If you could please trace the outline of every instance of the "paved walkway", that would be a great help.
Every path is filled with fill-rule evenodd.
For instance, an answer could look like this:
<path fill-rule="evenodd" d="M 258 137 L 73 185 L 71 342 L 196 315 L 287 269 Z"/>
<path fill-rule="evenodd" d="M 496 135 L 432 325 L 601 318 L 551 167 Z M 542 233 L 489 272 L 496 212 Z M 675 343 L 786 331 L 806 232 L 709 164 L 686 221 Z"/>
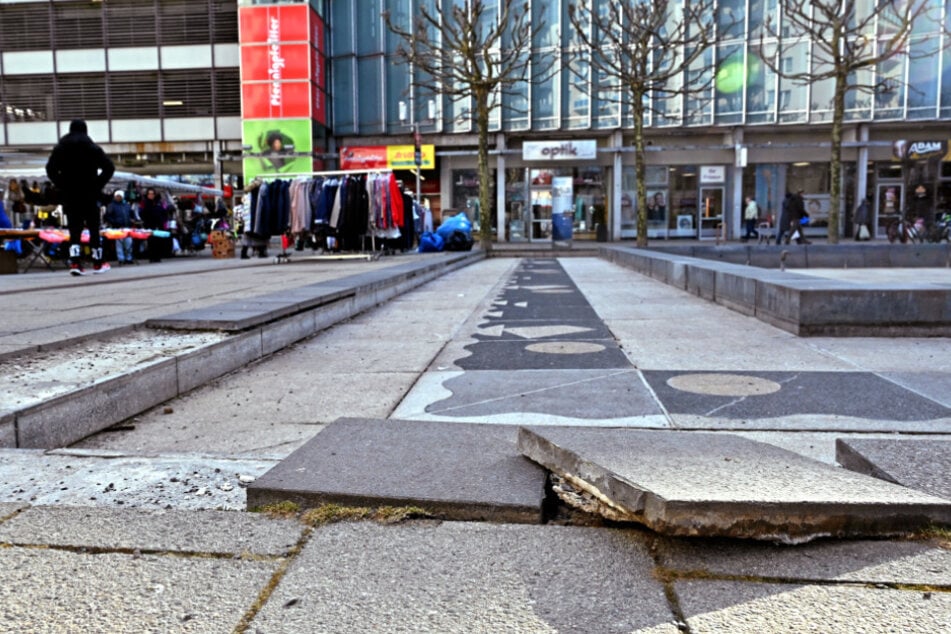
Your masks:
<path fill-rule="evenodd" d="M 0 631 L 357 632 L 361 631 L 518 632 L 937 632 L 951 628 L 951 553 L 940 539 L 811 543 L 800 547 L 664 538 L 640 529 L 585 526 L 556 518 L 542 526 L 412 520 L 393 525 L 372 521 L 323 524 L 242 512 L 244 486 L 340 416 L 425 419 L 434 421 L 598 425 L 735 432 L 832 463 L 835 437 L 948 436 L 950 340 L 946 339 L 800 338 L 594 258 L 551 260 L 492 259 L 458 270 L 382 306 L 69 448 L 50 451 L 0 450 L 0 545 L 0 625 Z M 174 261 L 75 280 L 43 274 L 12 279 L 29 287 L 17 293 L 0 278 L 6 313 L 2 350 L 31 349 L 197 306 L 394 264 L 386 258 L 374 263 L 311 262 L 279 266 L 256 262 Z M 520 297 L 512 276 L 540 278 L 532 293 L 549 296 L 550 324 L 519 323 Z M 733 385 L 735 391 L 721 394 L 714 386 Z"/>

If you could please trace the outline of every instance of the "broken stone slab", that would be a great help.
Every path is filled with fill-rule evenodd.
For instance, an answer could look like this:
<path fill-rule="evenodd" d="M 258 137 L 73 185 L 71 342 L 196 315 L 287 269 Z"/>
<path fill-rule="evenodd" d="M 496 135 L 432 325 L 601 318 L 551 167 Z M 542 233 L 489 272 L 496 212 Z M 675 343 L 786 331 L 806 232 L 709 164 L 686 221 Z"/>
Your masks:
<path fill-rule="evenodd" d="M 951 501 L 951 440 L 921 438 L 883 439 L 839 438 L 836 442 L 836 460 L 843 467 L 852 471 L 881 479 L 946 499 Z"/>
<path fill-rule="evenodd" d="M 248 487 L 247 504 L 249 509 L 290 500 L 304 508 L 332 503 L 353 506 L 416 506 L 439 518 L 457 520 L 540 523 L 546 478 L 546 472 L 520 455 L 515 446 L 517 431 L 515 426 L 363 419 L 338 419 Z"/>
<path fill-rule="evenodd" d="M 902 534 L 934 524 L 951 524 L 951 502 L 923 493 L 826 465 L 780 448 L 733 435 L 689 432 L 583 428 L 521 427 L 517 445 L 522 454 L 564 478 L 609 506 L 619 519 L 641 523 L 660 533 L 682 536 L 712 536 L 757 539 L 793 543 L 805 542 L 820 537 L 857 537 Z"/>

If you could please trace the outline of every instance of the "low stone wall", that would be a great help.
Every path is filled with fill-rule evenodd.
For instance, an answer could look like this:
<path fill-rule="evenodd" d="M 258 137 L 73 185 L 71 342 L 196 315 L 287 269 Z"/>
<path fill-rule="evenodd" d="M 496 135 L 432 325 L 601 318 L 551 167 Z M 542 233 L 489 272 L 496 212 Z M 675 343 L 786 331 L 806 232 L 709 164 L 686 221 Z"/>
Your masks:
<path fill-rule="evenodd" d="M 908 262 L 910 266 L 945 267 L 951 254 L 948 244 L 910 246 L 902 245 L 880 245 L 885 248 L 849 245 L 783 249 L 779 247 L 714 247 L 692 246 L 641 249 L 617 246 L 601 247 L 600 257 L 665 283 L 801 336 L 948 336 L 951 332 L 951 289 L 936 288 L 934 284 L 904 285 L 900 288 L 888 283 L 859 283 L 800 275 L 791 269 L 796 265 L 829 268 L 898 267 L 897 262 Z M 773 268 L 758 268 L 755 262 L 773 262 Z M 785 262 L 780 261 L 782 251 L 786 251 Z"/>

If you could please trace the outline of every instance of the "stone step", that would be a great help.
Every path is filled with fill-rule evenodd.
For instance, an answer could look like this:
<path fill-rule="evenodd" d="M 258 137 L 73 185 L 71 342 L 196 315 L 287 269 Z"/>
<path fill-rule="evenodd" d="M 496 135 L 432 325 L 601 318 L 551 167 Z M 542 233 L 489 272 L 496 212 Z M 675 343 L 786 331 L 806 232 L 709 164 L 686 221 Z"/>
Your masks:
<path fill-rule="evenodd" d="M 517 426 L 362 419 L 338 419 L 248 487 L 246 501 L 250 509 L 288 500 L 308 509 L 328 503 L 355 506 L 417 506 L 438 518 L 456 520 L 540 523 L 546 478 L 546 472 L 519 455 L 516 449 Z"/>
<path fill-rule="evenodd" d="M 951 524 L 951 501 L 824 464 L 774 446 L 727 434 L 568 427 L 524 427 L 519 430 L 518 447 L 522 454 L 596 497 L 620 519 L 641 523 L 656 531 L 672 535 L 747 538 L 796 543 L 827 536 L 842 537 L 878 536 L 905 533 L 934 524 Z"/>

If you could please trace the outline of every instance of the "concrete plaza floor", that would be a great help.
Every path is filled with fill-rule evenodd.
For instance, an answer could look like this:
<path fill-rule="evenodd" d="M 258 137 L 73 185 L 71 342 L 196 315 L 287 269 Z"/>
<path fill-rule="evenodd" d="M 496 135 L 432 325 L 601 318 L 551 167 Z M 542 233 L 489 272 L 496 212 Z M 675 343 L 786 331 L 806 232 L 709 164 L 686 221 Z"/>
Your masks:
<path fill-rule="evenodd" d="M 539 368 L 516 341 L 540 336 L 526 329 L 491 341 L 491 315 L 522 261 L 497 257 L 472 264 L 70 447 L 47 450 L 0 450 L 0 597 L 0 631 L 337 632 L 388 631 L 445 632 L 936 632 L 951 629 L 951 553 L 947 535 L 893 540 L 818 541 L 795 547 L 741 541 L 667 538 L 636 527 L 592 525 L 555 519 L 544 525 L 432 521 L 320 523 L 244 512 L 244 488 L 339 417 L 622 427 L 736 433 L 833 464 L 836 437 L 951 437 L 951 340 L 944 338 L 800 338 L 591 256 L 557 260 L 587 300 L 624 365 L 613 370 L 562 368 L 556 360 L 589 350 L 593 342 L 566 332 L 561 344 L 530 350 L 554 360 Z M 50 347 L 80 365 L 95 340 L 157 316 L 398 264 L 413 255 L 363 262 L 312 261 L 286 265 L 198 258 L 115 270 L 106 275 L 75 280 L 52 272 L 0 278 L 4 309 L 0 353 L 36 353 L 35 346 Z M 740 376 L 784 388 L 761 398 L 725 396 L 711 389 L 709 375 Z"/>

